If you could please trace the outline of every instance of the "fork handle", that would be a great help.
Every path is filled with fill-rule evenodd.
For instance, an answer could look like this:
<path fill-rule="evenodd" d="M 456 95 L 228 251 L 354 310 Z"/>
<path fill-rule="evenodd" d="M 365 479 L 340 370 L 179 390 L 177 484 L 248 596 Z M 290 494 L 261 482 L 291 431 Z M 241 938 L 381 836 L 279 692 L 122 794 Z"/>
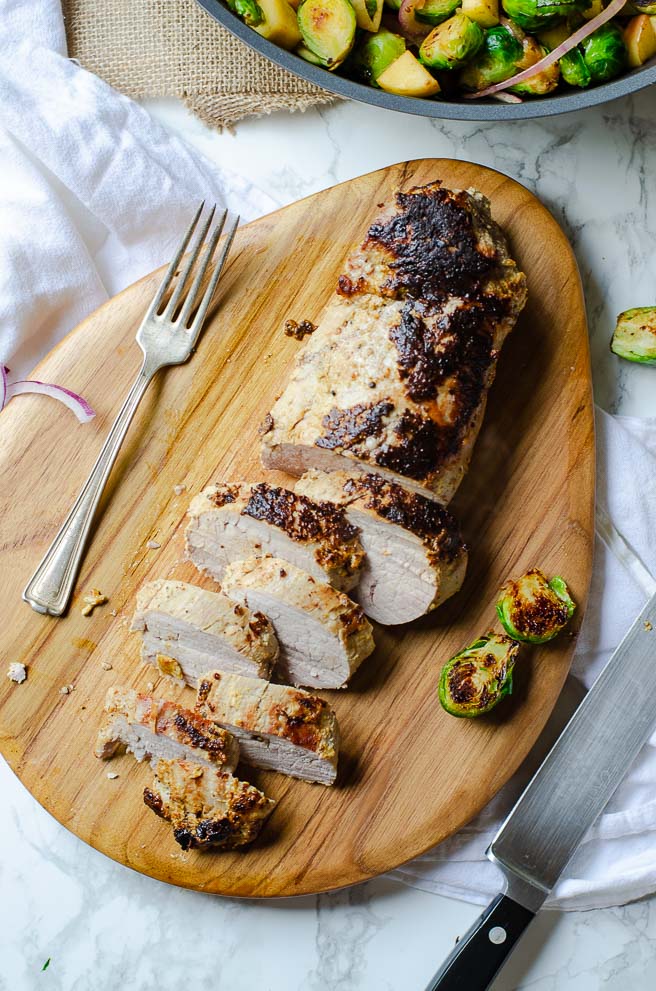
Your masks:
<path fill-rule="evenodd" d="M 80 567 L 86 543 L 97 506 L 130 424 L 154 372 L 146 367 L 144 363 L 117 416 L 91 472 L 69 514 L 25 589 L 22 597 L 36 612 L 60 617 L 66 610 Z"/>

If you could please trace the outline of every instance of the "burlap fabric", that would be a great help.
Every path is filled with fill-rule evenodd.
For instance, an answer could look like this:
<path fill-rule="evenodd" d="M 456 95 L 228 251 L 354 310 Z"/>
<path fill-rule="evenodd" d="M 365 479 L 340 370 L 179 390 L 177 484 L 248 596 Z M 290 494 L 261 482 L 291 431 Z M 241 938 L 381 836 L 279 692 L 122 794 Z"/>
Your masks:
<path fill-rule="evenodd" d="M 214 127 L 230 126 L 245 117 L 264 114 L 277 110 L 296 110 L 331 101 L 335 98 L 317 87 L 294 76 L 255 53 L 219 25 L 193 0 L 63 0 L 69 55 L 122 92 L 134 98 L 178 96 L 204 121 Z"/>

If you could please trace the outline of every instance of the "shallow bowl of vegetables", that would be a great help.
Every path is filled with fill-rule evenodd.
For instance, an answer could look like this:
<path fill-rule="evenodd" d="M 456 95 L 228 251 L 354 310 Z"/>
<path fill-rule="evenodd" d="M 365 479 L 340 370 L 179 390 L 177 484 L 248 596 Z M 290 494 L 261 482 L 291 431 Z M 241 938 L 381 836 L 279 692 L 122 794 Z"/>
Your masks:
<path fill-rule="evenodd" d="M 403 0 L 197 0 L 218 21 L 259 53 L 299 76 L 337 95 L 398 111 L 435 117 L 477 120 L 538 117 L 576 110 L 615 99 L 656 83 L 656 0 Z"/>

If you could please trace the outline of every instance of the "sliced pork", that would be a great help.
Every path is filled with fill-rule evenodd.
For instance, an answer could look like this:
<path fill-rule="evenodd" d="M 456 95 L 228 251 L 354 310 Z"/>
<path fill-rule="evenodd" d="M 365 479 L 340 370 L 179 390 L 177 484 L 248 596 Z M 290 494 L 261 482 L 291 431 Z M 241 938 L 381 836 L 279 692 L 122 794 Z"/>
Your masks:
<path fill-rule="evenodd" d="M 132 629 L 142 633 L 142 658 L 163 673 L 184 681 L 196 688 L 199 676 L 210 667 L 254 677 L 269 678 L 278 655 L 278 644 L 272 625 L 262 613 L 253 612 L 219 592 L 213 592 L 182 581 L 156 580 L 145 585 L 139 590 Z"/>
<path fill-rule="evenodd" d="M 140 762 L 144 759 L 186 759 L 210 766 L 218 766 L 227 771 L 232 771 L 239 761 L 239 746 L 237 740 L 227 731 L 199 714 L 171 701 L 152 698 L 125 687 L 114 686 L 107 692 L 104 718 L 96 741 L 95 756 L 105 759 L 112 758 L 123 744 Z"/>
<path fill-rule="evenodd" d="M 203 716 L 233 733 L 240 743 L 240 755 L 243 763 L 280 772 L 293 777 L 331 786 L 336 779 L 339 745 L 339 733 L 336 715 L 325 700 L 301 690 L 219 671 L 210 671 L 200 679 L 196 709 Z"/>
<path fill-rule="evenodd" d="M 374 644 L 372 628 L 361 607 L 333 587 L 280 558 L 251 558 L 231 564 L 223 577 L 223 589 L 231 598 L 266 614 L 274 626 L 280 649 L 276 672 L 280 680 L 298 686 L 322 688 L 343 688 L 361 662 L 374 651 Z"/>
<path fill-rule="evenodd" d="M 144 789 L 144 803 L 160 817 L 172 823 L 174 838 L 184 850 L 194 847 L 202 848 L 229 849 L 245 846 L 256 839 L 276 803 L 253 786 L 236 778 L 232 774 L 187 761 L 161 759 L 155 765 L 155 779 L 150 788 Z"/>
<path fill-rule="evenodd" d="M 451 191 L 436 182 L 397 194 L 395 203 L 371 225 L 364 243 L 348 259 L 335 296 L 322 315 L 319 326 L 300 353 L 290 382 L 263 423 L 262 464 L 299 476 L 309 469 L 375 472 L 447 503 L 465 474 L 484 413 L 487 393 L 493 380 L 500 348 L 526 301 L 526 281 L 509 254 L 505 235 L 491 217 L 489 200 L 476 191 Z"/>
<path fill-rule="evenodd" d="M 220 581 L 228 564 L 246 557 L 271 555 L 282 557 L 319 579 L 346 591 L 356 585 L 363 556 L 356 529 L 348 523 L 341 509 L 329 503 L 316 503 L 287 489 L 262 483 L 258 484 L 212 484 L 191 502 L 186 538 L 188 555 L 199 569 Z"/>
<path fill-rule="evenodd" d="M 467 550 L 454 517 L 438 503 L 376 474 L 351 475 L 346 471 L 322 472 L 313 469 L 299 480 L 295 489 L 310 498 L 331 501 L 343 507 L 349 521 L 358 528 L 365 556 L 358 587 L 351 594 L 360 602 L 366 615 L 382 624 L 391 625 L 409 622 L 433 610 L 461 588 L 467 565 Z"/>

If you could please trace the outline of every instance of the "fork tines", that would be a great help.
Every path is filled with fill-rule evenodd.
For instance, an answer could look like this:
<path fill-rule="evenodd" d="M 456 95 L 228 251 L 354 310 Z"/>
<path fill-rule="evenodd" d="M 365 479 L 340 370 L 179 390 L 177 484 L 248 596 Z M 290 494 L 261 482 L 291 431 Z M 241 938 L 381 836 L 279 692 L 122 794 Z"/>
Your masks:
<path fill-rule="evenodd" d="M 150 314 L 189 330 L 194 338 L 198 334 L 212 299 L 239 222 L 238 216 L 228 223 L 224 241 L 216 259 L 214 255 L 228 218 L 228 210 L 223 210 L 218 214 L 208 242 L 207 237 L 215 217 L 217 207 L 213 205 L 207 216 L 201 223 L 198 233 L 193 237 L 205 207 L 204 201 L 199 207 L 168 268 L 150 309 Z M 162 309 L 162 304 L 173 285 L 174 279 L 182 262 L 174 289 Z M 186 258 L 185 253 L 193 238 L 193 243 Z M 193 275 L 193 279 L 189 291 L 186 287 Z"/>

